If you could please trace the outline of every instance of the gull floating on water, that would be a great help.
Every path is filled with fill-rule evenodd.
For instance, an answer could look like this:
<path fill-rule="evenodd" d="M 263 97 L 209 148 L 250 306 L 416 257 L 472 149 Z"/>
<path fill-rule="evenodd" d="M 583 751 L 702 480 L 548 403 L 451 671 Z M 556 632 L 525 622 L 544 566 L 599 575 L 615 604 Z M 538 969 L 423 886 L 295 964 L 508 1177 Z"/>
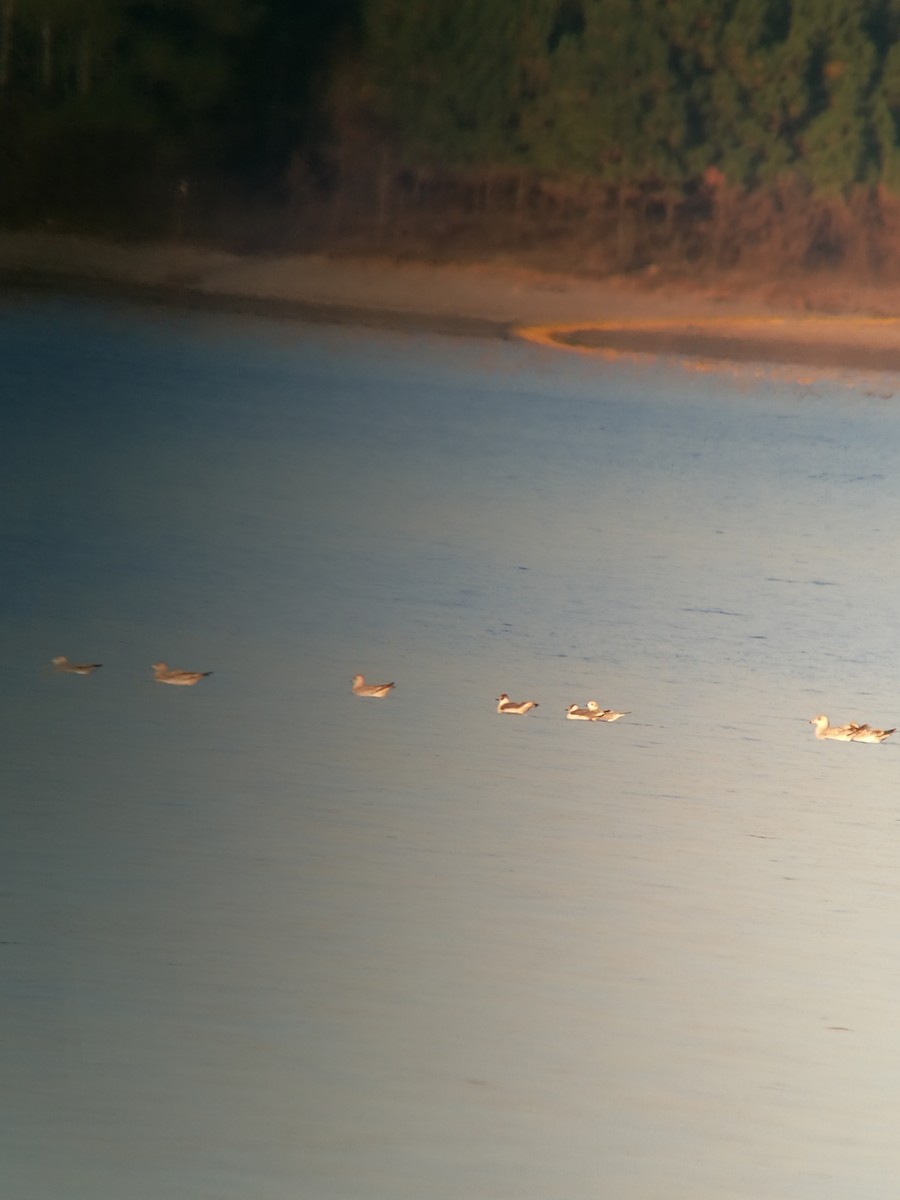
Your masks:
<path fill-rule="evenodd" d="M 90 675 L 103 665 L 99 663 L 79 663 L 81 664 L 72 663 L 64 656 L 56 656 L 51 660 L 54 667 L 57 671 L 63 672 L 74 673 L 80 675 Z"/>
<path fill-rule="evenodd" d="M 366 684 L 363 674 L 357 674 L 353 677 L 352 686 L 352 691 L 355 695 L 374 698 L 382 698 L 388 695 L 395 686 L 394 682 L 376 685 Z"/>
<path fill-rule="evenodd" d="M 614 722 L 625 715 L 629 715 L 630 710 L 624 712 L 608 709 L 604 709 L 598 711 L 594 719 L 607 722 Z"/>
<path fill-rule="evenodd" d="M 869 725 L 852 722 L 842 726 L 830 726 L 826 715 L 818 715 L 809 721 L 815 728 L 815 737 L 820 740 L 836 740 L 878 743 L 887 739 L 897 729 L 873 729 Z"/>
<path fill-rule="evenodd" d="M 580 720 L 614 722 L 629 713 L 607 709 L 601 709 L 597 701 L 591 700 L 582 708 L 574 704 L 569 705 L 566 710 L 566 718 L 572 720 Z"/>
<path fill-rule="evenodd" d="M 529 712 L 533 708 L 538 707 L 538 702 L 532 700 L 528 700 L 523 702 L 512 702 L 506 693 L 502 693 L 497 699 L 497 713 L 502 714 L 523 715 Z"/>
<path fill-rule="evenodd" d="M 852 741 L 859 742 L 879 743 L 885 740 L 896 731 L 896 727 L 888 730 L 878 729 L 874 729 L 866 725 L 858 726 L 851 739 Z"/>
<path fill-rule="evenodd" d="M 152 665 L 156 681 L 165 684 L 176 686 L 192 686 L 205 677 L 211 675 L 212 671 L 200 672 L 194 672 L 181 670 L 169 669 L 166 663 L 159 662 Z"/>

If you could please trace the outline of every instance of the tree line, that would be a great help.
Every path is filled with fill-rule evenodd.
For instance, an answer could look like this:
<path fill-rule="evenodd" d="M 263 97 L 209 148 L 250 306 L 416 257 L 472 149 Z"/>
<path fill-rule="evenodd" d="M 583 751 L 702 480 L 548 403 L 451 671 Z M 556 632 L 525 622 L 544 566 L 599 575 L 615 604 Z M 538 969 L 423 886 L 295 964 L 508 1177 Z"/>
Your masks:
<path fill-rule="evenodd" d="M 632 267 L 666 258 L 727 264 L 755 255 L 797 265 L 831 262 L 872 269 L 900 258 L 900 0 L 607 0 L 28 0 L 0 0 L 0 217 L 10 224 L 48 220 L 151 232 L 212 229 L 237 212 L 267 214 L 256 223 L 286 241 L 516 248 L 571 246 L 574 257 L 593 266 Z"/>

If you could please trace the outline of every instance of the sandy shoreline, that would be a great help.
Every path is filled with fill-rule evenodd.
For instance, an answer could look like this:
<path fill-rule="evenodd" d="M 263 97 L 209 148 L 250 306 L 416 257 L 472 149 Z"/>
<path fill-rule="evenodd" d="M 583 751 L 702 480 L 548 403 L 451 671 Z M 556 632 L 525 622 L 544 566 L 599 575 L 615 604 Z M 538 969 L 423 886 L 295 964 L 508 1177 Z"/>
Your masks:
<path fill-rule="evenodd" d="M 597 281 L 495 266 L 454 266 L 331 258 L 320 255 L 244 256 L 182 244 L 121 244 L 70 235 L 0 233 L 0 285 L 7 294 L 38 291 L 87 296 L 117 297 L 142 302 L 331 323 L 475 337 L 512 336 L 523 331 L 534 340 L 581 350 L 677 356 L 713 362 L 764 362 L 820 369 L 900 370 L 900 289 L 795 288 L 740 290 L 733 286 L 696 287 L 617 278 Z"/>

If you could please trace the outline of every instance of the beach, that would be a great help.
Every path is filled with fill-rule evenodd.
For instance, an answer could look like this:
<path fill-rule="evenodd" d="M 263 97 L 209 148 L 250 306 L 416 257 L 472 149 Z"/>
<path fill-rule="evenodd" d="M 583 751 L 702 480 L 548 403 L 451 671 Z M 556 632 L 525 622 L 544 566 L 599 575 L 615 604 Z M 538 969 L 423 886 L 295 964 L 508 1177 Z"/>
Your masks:
<path fill-rule="evenodd" d="M 607 353 L 680 356 L 697 362 L 763 362 L 817 369 L 900 371 L 900 286 L 857 286 L 826 276 L 759 284 L 727 277 L 716 281 L 666 280 L 654 272 L 597 279 L 547 274 L 505 265 L 451 265 L 308 255 L 243 255 L 182 243 L 118 243 L 90 237 L 57 234 L 0 232 L 0 282 L 6 289 L 121 298 L 168 305 L 376 328 L 477 337 L 504 337 L 522 333 L 537 341 Z"/>

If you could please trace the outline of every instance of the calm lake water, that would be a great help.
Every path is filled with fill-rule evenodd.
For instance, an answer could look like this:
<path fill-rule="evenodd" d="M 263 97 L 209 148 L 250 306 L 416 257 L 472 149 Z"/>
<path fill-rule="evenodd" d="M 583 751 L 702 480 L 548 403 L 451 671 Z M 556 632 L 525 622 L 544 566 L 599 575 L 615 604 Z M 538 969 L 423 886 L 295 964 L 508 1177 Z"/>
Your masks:
<path fill-rule="evenodd" d="M 816 743 L 808 717 L 900 724 L 900 408 L 890 376 L 873 385 L 692 374 L 672 362 L 611 364 L 517 343 L 409 337 L 35 298 L 0 308 L 3 702 L 0 985 L 1 1191 L 15 1200 L 690 1200 L 895 1200 L 900 1119 L 900 747 Z M 612 726 L 565 722 L 565 705 L 593 698 L 632 714 Z M 215 673 L 194 690 L 159 687 L 148 667 L 156 660 Z M 354 672 L 398 685 L 383 703 L 351 696 Z M 54 654 L 105 664 L 91 679 L 51 674 Z M 541 704 L 527 719 L 496 716 L 499 691 Z"/>

